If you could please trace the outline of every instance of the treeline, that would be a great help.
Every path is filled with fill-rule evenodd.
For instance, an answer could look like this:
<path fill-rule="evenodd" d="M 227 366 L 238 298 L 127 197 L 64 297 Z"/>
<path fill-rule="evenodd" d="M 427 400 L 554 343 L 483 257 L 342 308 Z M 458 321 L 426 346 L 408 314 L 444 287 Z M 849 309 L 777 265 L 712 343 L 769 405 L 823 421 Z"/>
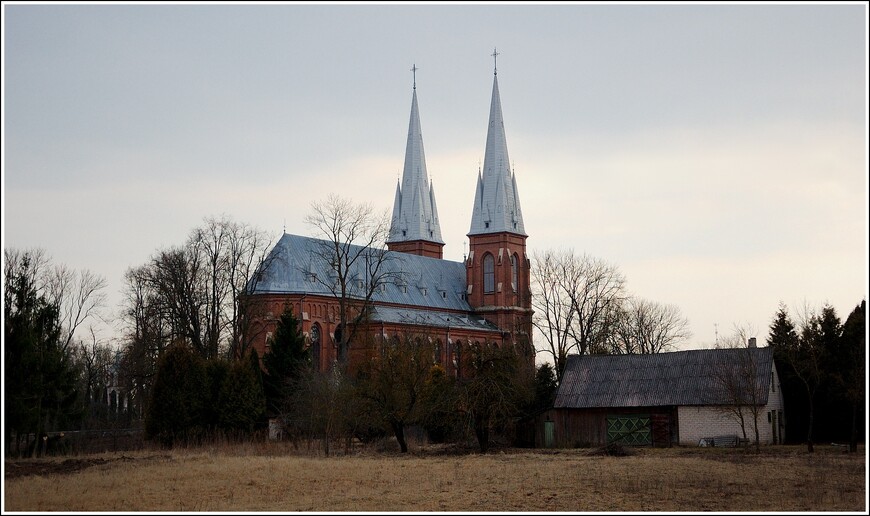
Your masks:
<path fill-rule="evenodd" d="M 781 381 L 785 406 L 786 440 L 792 443 L 806 443 L 809 451 L 813 451 L 813 443 L 848 442 L 852 452 L 856 451 L 858 442 L 862 440 L 865 432 L 866 338 L 866 300 L 862 300 L 842 323 L 833 307 L 826 305 L 817 311 L 805 308 L 795 324 L 786 305 L 781 304 L 770 326 L 767 343 L 773 350 Z"/>
<path fill-rule="evenodd" d="M 272 241 L 258 229 L 223 218 L 208 218 L 180 245 L 156 251 L 145 263 L 127 270 L 120 316 L 121 338 L 114 343 L 103 339 L 88 325 L 103 315 L 105 280 L 87 271 L 75 271 L 52 263 L 42 250 L 4 250 L 4 313 L 5 437 L 7 454 L 37 455 L 46 451 L 46 434 L 59 431 L 143 426 L 149 436 L 165 444 L 199 441 L 217 436 L 246 437 L 266 430 L 271 419 L 286 439 L 320 441 L 327 452 L 331 443 L 354 438 L 366 441 L 392 434 L 404 451 L 408 426 L 423 428 L 433 442 L 476 438 L 481 449 L 488 448 L 491 437 L 507 438 L 516 419 L 551 405 L 560 368 L 569 353 L 651 353 L 664 351 L 687 336 L 685 320 L 675 307 L 633 298 L 624 292 L 624 279 L 616 268 L 586 255 L 550 252 L 535 256 L 533 271 L 535 324 L 544 336 L 538 350 L 552 357 L 557 369 L 545 363 L 534 371 L 525 365 L 530 358 L 510 348 L 484 344 L 461 349 L 463 374 L 456 379 L 434 362 L 435 351 L 426 335 L 402 335 L 383 341 L 360 335 L 353 345 L 365 350 L 365 359 L 324 373 L 314 369 L 294 314 L 284 313 L 264 356 L 253 353 L 251 323 L 260 316 L 242 294 L 257 285 L 256 268 L 265 264 Z M 773 346 L 784 392 L 787 440 L 794 443 L 849 441 L 853 446 L 864 433 L 865 307 L 863 300 L 842 323 L 832 307 L 804 311 L 795 323 L 783 304 L 771 324 L 768 345 Z"/>
<path fill-rule="evenodd" d="M 159 360 L 172 345 L 183 341 L 199 357 L 209 362 L 223 362 L 226 370 L 234 360 L 247 355 L 253 335 L 247 328 L 256 314 L 245 308 L 242 293 L 256 283 L 255 269 L 264 262 L 271 243 L 266 235 L 253 227 L 224 218 L 207 218 L 201 226 L 193 229 L 183 244 L 156 251 L 144 264 L 129 269 L 125 275 L 124 299 L 120 307 L 105 307 L 105 279 L 87 271 L 73 271 L 62 265 L 54 265 L 43 250 L 4 249 L 4 371 L 7 397 L 5 405 L 7 453 L 37 455 L 45 452 L 49 433 L 61 431 L 140 427 L 147 413 Z M 110 341 L 93 330 L 98 319 L 121 329 L 120 338 Z M 107 308 L 120 308 L 118 317 L 107 315 Z"/>
<path fill-rule="evenodd" d="M 435 361 L 434 342 L 426 336 L 408 334 L 388 339 L 373 337 L 362 343 L 364 358 L 354 367 L 345 369 L 338 366 L 324 373 L 315 370 L 298 322 L 290 308 L 284 309 L 261 365 L 256 352 L 250 352 L 246 359 L 229 362 L 221 360 L 205 361 L 188 345 L 180 343 L 168 348 L 161 358 L 146 419 L 147 436 L 166 445 L 200 442 L 218 435 L 227 438 L 246 438 L 257 432 L 271 431 L 274 437 L 299 443 L 316 443 L 328 455 L 336 443 L 366 442 L 394 436 L 402 453 L 408 450 L 406 431 L 411 426 L 424 429 L 430 442 L 466 441 L 474 438 L 483 453 L 495 438 L 511 443 L 515 422 L 522 416 L 551 405 L 555 391 L 555 375 L 548 364 L 541 365 L 535 378 L 523 364 L 523 357 L 511 347 L 498 348 L 494 345 L 470 346 L 465 355 L 471 374 L 458 378 L 450 376 Z"/>
<path fill-rule="evenodd" d="M 126 425 L 121 416 L 117 392 L 112 389 L 115 359 L 114 351 L 91 332 L 89 341 L 75 338 L 76 330 L 95 319 L 104 299 L 105 280 L 88 271 L 74 271 L 63 265 L 54 265 L 44 251 L 38 249 L 26 250 L 4 249 L 4 435 L 6 453 L 13 455 L 42 455 L 56 440 L 47 433 L 62 430 L 85 430 L 93 428 L 118 428 Z"/>

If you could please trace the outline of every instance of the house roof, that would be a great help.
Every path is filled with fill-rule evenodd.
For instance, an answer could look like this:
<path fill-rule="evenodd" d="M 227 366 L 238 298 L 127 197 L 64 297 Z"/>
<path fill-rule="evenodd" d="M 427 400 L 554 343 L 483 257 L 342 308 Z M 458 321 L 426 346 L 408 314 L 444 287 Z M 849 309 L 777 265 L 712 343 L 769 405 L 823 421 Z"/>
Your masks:
<path fill-rule="evenodd" d="M 596 355 L 588 356 L 572 355 L 568 358 L 554 404 L 554 408 L 590 408 L 712 405 L 732 405 L 723 386 L 723 373 L 738 364 L 748 362 L 748 356 L 757 364 L 755 378 L 760 404 L 766 404 L 773 361 L 771 348 L 707 349 L 655 354 L 631 355 Z"/>
<path fill-rule="evenodd" d="M 397 252 L 387 251 L 389 257 L 382 266 L 388 279 L 376 290 L 371 299 L 374 304 L 390 303 L 433 312 L 444 311 L 465 312 L 464 317 L 472 310 L 465 297 L 466 289 L 466 271 L 464 263 Z M 290 234 L 284 234 L 269 253 L 265 267 L 248 283 L 252 294 L 304 294 L 334 296 L 327 284 L 335 274 L 323 257 L 323 247 L 332 244 L 325 240 Z M 349 276 L 365 281 L 365 261 L 358 260 Z M 358 285 L 355 280 L 349 287 L 349 296 L 361 298 L 365 285 Z M 350 246 L 353 254 L 364 248 L 358 246 Z"/>

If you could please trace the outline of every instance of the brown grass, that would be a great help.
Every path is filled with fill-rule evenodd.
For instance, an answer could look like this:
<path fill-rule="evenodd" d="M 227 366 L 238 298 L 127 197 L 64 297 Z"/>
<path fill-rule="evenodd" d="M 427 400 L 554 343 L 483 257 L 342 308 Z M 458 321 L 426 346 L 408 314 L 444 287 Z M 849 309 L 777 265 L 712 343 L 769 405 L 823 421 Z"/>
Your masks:
<path fill-rule="evenodd" d="M 326 458 L 299 454 L 281 443 L 165 451 L 148 450 L 76 458 L 42 459 L 38 474 L 15 476 L 35 462 L 5 461 L 4 510 L 13 511 L 393 511 L 417 512 L 428 511 L 563 511 L 567 512 L 630 511 L 827 511 L 867 512 L 865 448 L 853 455 L 820 445 L 812 456 L 801 447 L 767 447 L 758 455 L 751 450 L 703 448 L 637 449 L 629 456 L 617 457 L 595 454 L 593 450 L 505 450 L 484 455 L 437 453 L 432 449 L 419 449 L 413 454 L 363 452 L 352 456 Z"/>

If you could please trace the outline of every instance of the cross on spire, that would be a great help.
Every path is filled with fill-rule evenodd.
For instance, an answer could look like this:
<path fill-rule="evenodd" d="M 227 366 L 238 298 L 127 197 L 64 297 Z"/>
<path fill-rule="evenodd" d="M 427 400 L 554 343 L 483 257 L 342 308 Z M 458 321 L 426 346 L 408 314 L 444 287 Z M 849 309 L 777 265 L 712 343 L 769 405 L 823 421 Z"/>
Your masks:
<path fill-rule="evenodd" d="M 499 54 L 496 48 L 494 48 L 494 50 L 493 54 L 491 54 L 494 59 L 494 75 L 497 75 L 497 57 Z"/>
<path fill-rule="evenodd" d="M 411 70 L 413 74 L 413 89 L 416 89 L 416 72 L 418 69 L 415 64 L 414 64 L 411 69 Z"/>

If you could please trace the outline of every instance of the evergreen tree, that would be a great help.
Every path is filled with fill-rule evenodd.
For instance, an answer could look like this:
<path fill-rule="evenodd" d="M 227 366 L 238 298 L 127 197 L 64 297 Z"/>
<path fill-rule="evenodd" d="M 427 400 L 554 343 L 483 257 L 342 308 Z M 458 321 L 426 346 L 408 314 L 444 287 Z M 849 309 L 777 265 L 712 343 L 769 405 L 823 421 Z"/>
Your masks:
<path fill-rule="evenodd" d="M 271 417 L 284 413 L 295 382 L 300 378 L 302 370 L 310 365 L 310 353 L 306 346 L 304 337 L 301 332 L 300 325 L 288 304 L 284 309 L 271 340 L 269 350 L 264 354 L 263 361 L 265 372 L 262 378 L 264 391 L 266 399 L 266 412 Z"/>
<path fill-rule="evenodd" d="M 796 329 L 789 316 L 785 305 L 780 303 L 778 310 L 770 327 L 770 331 L 767 340 L 767 345 L 775 349 L 786 349 L 797 345 L 798 337 Z"/>
<path fill-rule="evenodd" d="M 170 446 L 180 441 L 185 442 L 201 438 L 207 425 L 210 394 L 208 374 L 203 359 L 197 355 L 183 342 L 178 342 L 165 351 L 159 362 L 158 368 L 146 417 L 146 433 L 149 438 L 156 439 L 166 446 Z"/>
<path fill-rule="evenodd" d="M 829 305 L 824 305 L 818 317 L 818 321 L 820 344 L 823 350 L 822 361 L 822 376 L 818 390 L 816 423 L 818 439 L 826 441 L 848 441 L 850 424 L 849 415 L 850 405 L 846 399 L 841 387 L 841 374 L 844 368 L 848 368 L 849 364 L 844 363 L 846 359 L 842 343 L 842 324 L 834 308 Z"/>
<path fill-rule="evenodd" d="M 865 421 L 863 415 L 865 394 L 866 356 L 866 299 L 862 301 L 850 314 L 843 325 L 841 337 L 840 358 L 838 362 L 837 381 L 842 394 L 849 405 L 850 426 L 849 438 L 850 452 L 856 452 L 861 422 Z"/>
<path fill-rule="evenodd" d="M 219 391 L 217 407 L 219 428 L 231 436 L 251 435 L 265 412 L 265 399 L 258 371 L 251 367 L 251 360 L 240 360 L 232 363 Z"/>
<path fill-rule="evenodd" d="M 814 425 L 816 416 L 817 400 L 819 388 L 827 379 L 828 372 L 825 367 L 828 360 L 826 356 L 827 348 L 839 324 L 832 309 L 825 307 L 821 315 L 810 315 L 801 327 L 797 346 L 787 349 L 786 356 L 797 378 L 803 386 L 805 391 L 808 411 L 806 440 L 808 452 L 814 452 Z"/>
<path fill-rule="evenodd" d="M 556 372 L 550 364 L 545 362 L 538 367 L 535 376 L 535 395 L 532 407 L 531 412 L 535 412 L 551 408 L 555 399 L 557 389 Z"/>
<path fill-rule="evenodd" d="M 27 252 L 13 259 L 8 253 L 4 271 L 5 280 L 4 299 L 4 349 L 5 419 L 7 450 L 14 434 L 17 443 L 22 435 L 35 434 L 37 438 L 46 432 L 66 428 L 80 420 L 83 415 L 83 406 L 79 403 L 77 386 L 79 372 L 72 359 L 71 350 L 63 346 L 58 306 L 48 301 L 37 286 L 39 256 Z M 32 446 L 29 451 L 38 454 L 43 450 L 38 446 Z"/>
<path fill-rule="evenodd" d="M 421 408 L 421 424 L 426 431 L 430 442 L 437 443 L 445 442 L 457 429 L 459 425 L 458 415 L 455 408 L 457 401 L 456 383 L 455 378 L 448 376 L 441 365 L 436 364 L 431 367 L 427 380 L 424 385 L 420 402 Z"/>
<path fill-rule="evenodd" d="M 227 378 L 230 374 L 232 364 L 230 360 L 224 359 L 209 360 L 204 363 L 205 367 L 208 386 L 208 402 L 204 408 L 203 424 L 206 430 L 211 433 L 217 432 L 220 428 L 221 424 L 221 400 L 222 390 Z"/>
<path fill-rule="evenodd" d="M 798 377 L 790 358 L 799 345 L 799 338 L 795 326 L 790 317 L 786 306 L 781 302 L 771 325 L 766 344 L 773 349 L 774 359 L 780 381 L 787 424 L 786 429 L 786 439 L 790 442 L 799 443 L 807 433 L 808 421 L 808 402 L 806 398 L 806 389 Z"/>

